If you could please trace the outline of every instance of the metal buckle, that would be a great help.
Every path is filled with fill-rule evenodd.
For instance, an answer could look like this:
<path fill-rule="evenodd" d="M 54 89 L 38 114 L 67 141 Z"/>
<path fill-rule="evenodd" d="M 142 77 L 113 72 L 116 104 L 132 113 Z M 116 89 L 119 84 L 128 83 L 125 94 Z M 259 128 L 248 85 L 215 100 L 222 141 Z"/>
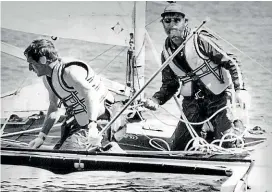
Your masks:
<path fill-rule="evenodd" d="M 200 99 L 204 99 L 204 95 L 200 96 L 201 89 L 200 91 L 199 89 L 195 94 L 195 98 L 196 100 Z"/>

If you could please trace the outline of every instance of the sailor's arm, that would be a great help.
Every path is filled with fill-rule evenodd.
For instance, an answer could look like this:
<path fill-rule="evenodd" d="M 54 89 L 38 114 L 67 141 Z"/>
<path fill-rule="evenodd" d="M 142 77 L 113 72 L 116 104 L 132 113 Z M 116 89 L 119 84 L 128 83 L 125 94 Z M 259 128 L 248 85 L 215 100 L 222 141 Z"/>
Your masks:
<path fill-rule="evenodd" d="M 229 71 L 231 76 L 233 85 L 235 90 L 235 95 L 236 101 L 243 109 L 248 108 L 250 107 L 251 97 L 248 92 L 245 88 L 245 86 L 240 68 L 237 61 L 233 57 L 228 54 L 223 50 L 215 43 L 208 38 L 204 36 L 200 35 L 199 41 L 200 43 L 200 50 L 202 50 L 203 54 L 206 54 L 211 60 L 220 65 Z"/>
<path fill-rule="evenodd" d="M 245 87 L 241 71 L 237 61 L 231 56 L 223 50 L 222 49 L 219 45 L 210 39 L 205 35 L 200 35 L 199 38 L 199 46 L 200 50 L 203 54 L 207 56 L 215 63 L 220 65 L 229 71 L 231 76 L 235 91 L 236 90 L 246 89 L 245 88 Z"/>
<path fill-rule="evenodd" d="M 60 116 L 65 114 L 65 110 L 60 108 L 58 108 L 58 103 L 59 99 L 56 96 L 50 89 L 47 84 L 45 80 L 44 82 L 46 88 L 47 88 L 49 95 L 49 101 L 50 103 L 48 109 L 47 114 L 44 121 L 42 129 L 39 134 L 38 137 L 29 143 L 29 146 L 33 148 L 39 148 L 43 143 L 46 137 L 50 130 L 58 120 L 59 120 Z"/>
<path fill-rule="evenodd" d="M 46 89 L 47 88 L 49 96 L 49 105 L 46 117 L 45 118 L 45 119 L 42 130 L 40 131 L 46 135 L 48 134 L 50 130 L 53 126 L 60 118 L 63 115 L 65 115 L 65 109 L 58 106 L 59 102 L 59 98 L 55 95 L 49 86 L 46 80 L 44 79 L 43 78 Z"/>
<path fill-rule="evenodd" d="M 176 76 L 169 66 L 166 66 L 162 71 L 162 84 L 160 90 L 153 95 L 153 99 L 157 101 L 159 105 L 162 105 L 168 101 L 178 90 L 179 86 L 180 86 L 178 77 Z M 163 64 L 165 61 L 165 59 L 162 53 L 161 58 Z"/>
<path fill-rule="evenodd" d="M 64 115 L 64 111 L 66 110 L 60 110 L 62 109 L 58 108 L 58 99 L 55 95 L 51 94 L 50 93 L 49 99 L 50 97 L 50 106 L 49 104 L 47 115 L 46 115 L 42 130 L 40 131 L 46 135 L 48 134 L 50 130 L 59 119 L 61 115 Z"/>

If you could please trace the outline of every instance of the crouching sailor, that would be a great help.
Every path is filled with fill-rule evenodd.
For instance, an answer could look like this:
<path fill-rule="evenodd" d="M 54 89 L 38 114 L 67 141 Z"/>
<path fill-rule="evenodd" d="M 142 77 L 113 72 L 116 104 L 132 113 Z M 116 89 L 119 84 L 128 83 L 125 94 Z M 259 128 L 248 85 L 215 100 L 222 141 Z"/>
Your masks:
<path fill-rule="evenodd" d="M 107 108 L 114 102 L 114 98 L 104 85 L 99 76 L 95 74 L 93 70 L 86 64 L 83 61 L 60 58 L 52 42 L 45 39 L 39 39 L 33 41 L 27 48 L 24 53 L 29 64 L 29 70 L 35 72 L 39 78 L 42 75 L 44 84 L 48 91 L 50 103 L 43 127 L 37 138 L 31 141 L 28 145 L 32 148 L 38 148 L 43 144 L 46 137 L 53 125 L 59 120 L 60 116 L 66 113 L 67 119 L 62 126 L 62 131 L 61 138 L 55 147 L 55 149 L 80 149 L 85 150 L 89 145 L 96 146 L 101 145 L 102 136 L 98 137 L 97 121 L 102 118 L 108 120 L 110 119 L 110 114 Z M 65 106 L 65 110 L 59 107 L 63 104 Z"/>

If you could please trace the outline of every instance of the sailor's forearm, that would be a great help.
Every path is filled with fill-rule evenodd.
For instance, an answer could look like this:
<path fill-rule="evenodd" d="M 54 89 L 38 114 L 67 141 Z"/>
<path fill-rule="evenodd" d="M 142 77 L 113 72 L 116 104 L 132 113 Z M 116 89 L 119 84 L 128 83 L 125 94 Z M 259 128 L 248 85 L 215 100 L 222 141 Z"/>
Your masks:
<path fill-rule="evenodd" d="M 159 91 L 154 94 L 153 97 L 154 98 L 157 100 L 160 105 L 162 105 L 168 101 L 177 91 L 180 85 L 177 77 L 168 65 L 162 72 L 162 85 Z"/>
<path fill-rule="evenodd" d="M 59 119 L 61 115 L 64 115 L 65 111 L 51 106 L 49 108 L 44 122 L 43 125 L 41 132 L 42 132 L 47 135 L 48 134 L 50 130 Z"/>
<path fill-rule="evenodd" d="M 49 118 L 47 119 L 46 119 L 43 125 L 43 127 L 41 131 L 42 132 L 46 135 L 48 134 L 51 129 L 58 120 L 57 118 L 53 119 L 54 118 Z"/>
<path fill-rule="evenodd" d="M 100 107 L 100 102 L 98 97 L 94 94 L 92 95 L 89 93 L 86 100 L 86 106 L 88 114 L 89 120 L 93 120 L 96 121 L 99 115 Z"/>

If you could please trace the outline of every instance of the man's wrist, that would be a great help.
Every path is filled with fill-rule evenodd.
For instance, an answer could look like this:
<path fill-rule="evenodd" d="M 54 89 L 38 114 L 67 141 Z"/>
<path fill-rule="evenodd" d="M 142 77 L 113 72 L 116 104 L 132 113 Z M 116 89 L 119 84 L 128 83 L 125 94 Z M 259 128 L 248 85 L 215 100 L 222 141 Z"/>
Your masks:
<path fill-rule="evenodd" d="M 40 132 L 38 136 L 40 138 L 44 141 L 46 139 L 47 135 L 45 133 L 41 132 Z"/>
<path fill-rule="evenodd" d="M 160 105 L 160 102 L 157 98 L 153 97 L 150 99 L 155 103 L 159 105 Z"/>
<path fill-rule="evenodd" d="M 89 129 L 94 129 L 92 128 L 97 127 L 97 121 L 93 121 L 95 120 L 91 121 L 90 119 L 88 126 Z"/>

